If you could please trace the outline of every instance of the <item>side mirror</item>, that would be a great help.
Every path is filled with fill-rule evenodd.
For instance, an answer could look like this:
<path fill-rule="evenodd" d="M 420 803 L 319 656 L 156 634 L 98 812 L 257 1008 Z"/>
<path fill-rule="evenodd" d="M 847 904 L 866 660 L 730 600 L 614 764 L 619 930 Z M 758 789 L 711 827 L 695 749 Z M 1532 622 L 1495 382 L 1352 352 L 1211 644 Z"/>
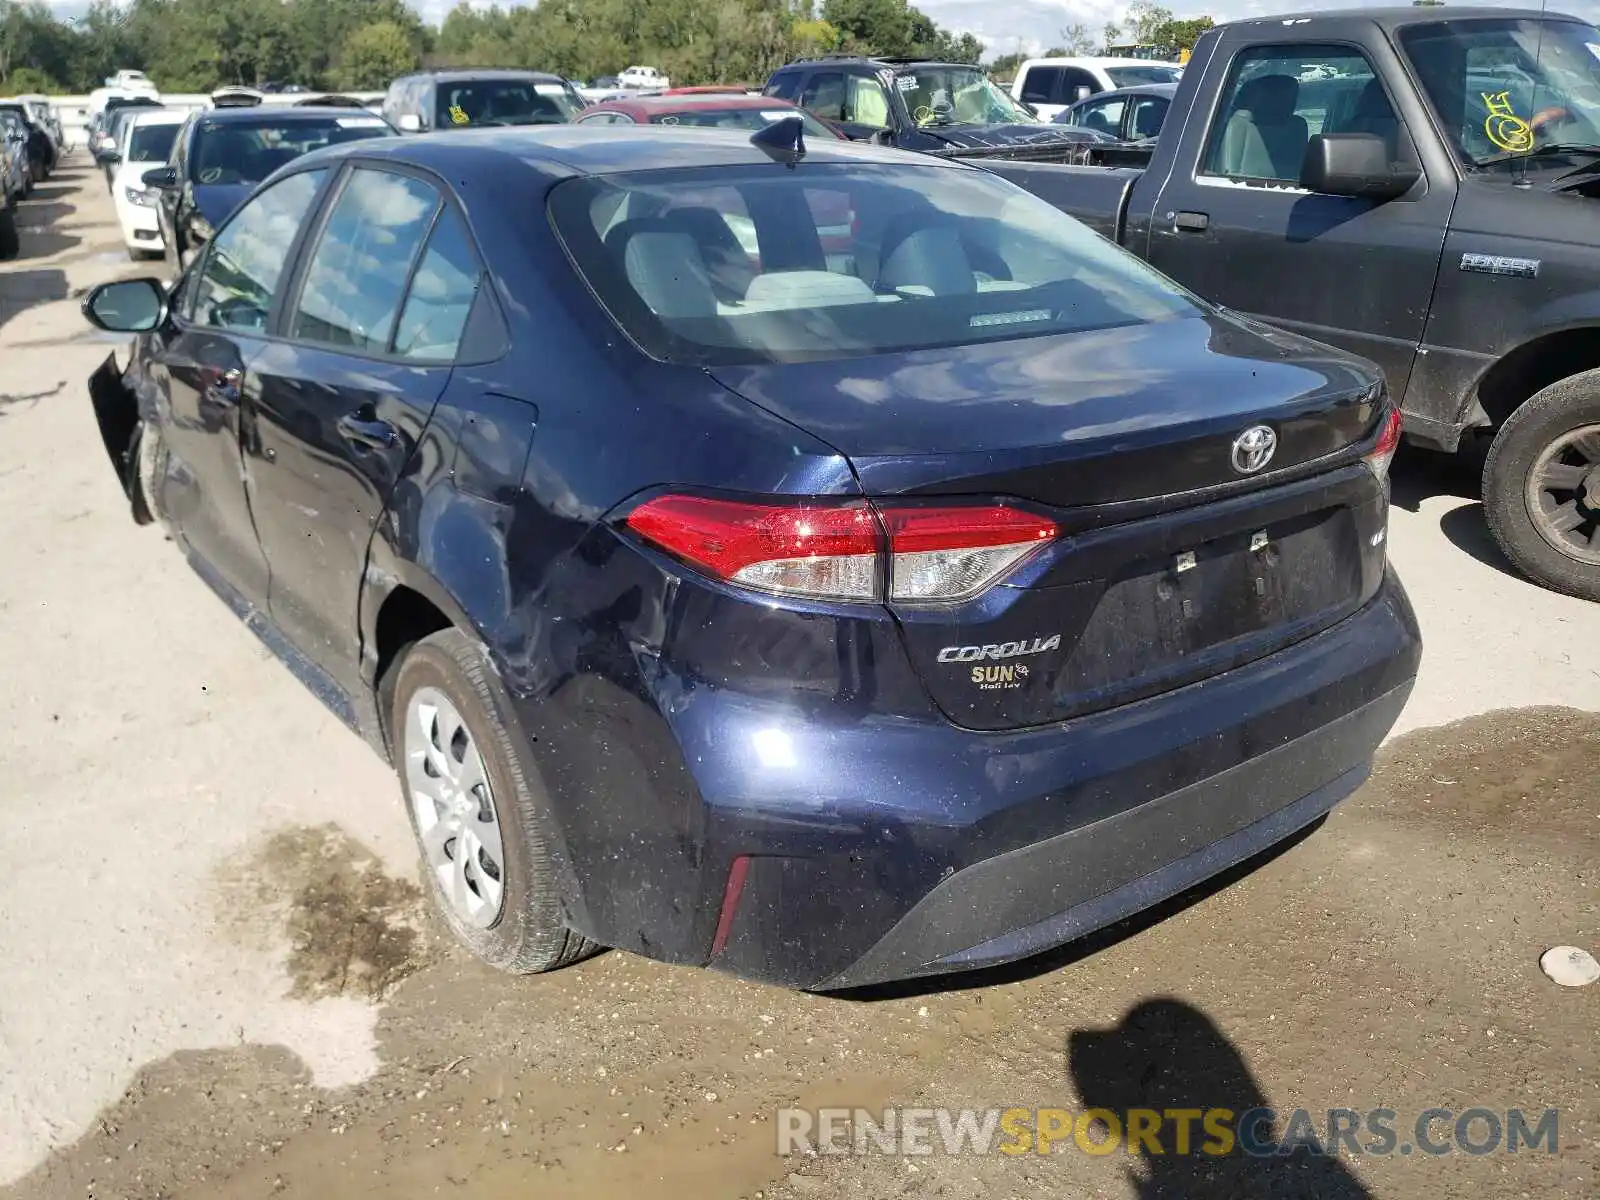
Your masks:
<path fill-rule="evenodd" d="M 401 131 L 409 133 L 418 133 L 422 129 L 420 118 L 416 113 L 404 113 L 397 118 L 397 126 Z"/>
<path fill-rule="evenodd" d="M 122 161 L 122 155 L 116 150 L 106 151 L 104 156 L 104 160 L 107 165 L 116 165 Z"/>
<path fill-rule="evenodd" d="M 155 168 L 144 173 L 140 180 L 144 187 L 160 190 L 169 190 L 178 187 L 177 171 L 175 167 L 169 165 Z"/>
<path fill-rule="evenodd" d="M 1079 85 L 1074 89 L 1073 98 L 1073 104 L 1089 98 L 1093 94 L 1093 90 L 1089 87 L 1085 85 Z"/>
<path fill-rule="evenodd" d="M 1318 134 L 1310 139 L 1302 168 L 1300 186 L 1313 193 L 1384 201 L 1392 200 L 1407 193 L 1422 175 L 1419 167 L 1392 163 L 1386 141 L 1377 135 L 1368 133 Z"/>
<path fill-rule="evenodd" d="M 888 129 L 882 129 L 874 132 L 869 139 L 871 144 L 881 146 L 892 147 L 894 143 L 894 135 L 892 130 Z"/>
<path fill-rule="evenodd" d="M 163 285 L 152 277 L 103 284 L 91 290 L 82 302 L 82 312 L 89 322 L 102 330 L 119 333 L 142 333 L 156 328 L 165 320 L 167 309 L 167 294 Z"/>

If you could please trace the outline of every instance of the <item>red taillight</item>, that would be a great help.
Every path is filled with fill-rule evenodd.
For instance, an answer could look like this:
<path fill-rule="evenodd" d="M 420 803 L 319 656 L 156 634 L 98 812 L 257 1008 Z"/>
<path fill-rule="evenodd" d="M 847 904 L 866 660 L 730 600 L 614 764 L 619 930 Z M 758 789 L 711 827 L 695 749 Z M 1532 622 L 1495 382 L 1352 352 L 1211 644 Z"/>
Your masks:
<path fill-rule="evenodd" d="M 764 505 L 668 494 L 648 502 L 628 516 L 628 527 L 673 554 L 719 578 L 767 591 L 838 599 L 875 600 L 880 595 L 878 554 L 881 534 L 872 512 L 864 502 L 838 505 Z"/>
<path fill-rule="evenodd" d="M 1390 409 L 1384 419 L 1377 442 L 1372 451 L 1364 456 L 1364 461 L 1377 479 L 1382 480 L 1386 478 L 1390 464 L 1400 444 L 1402 429 L 1402 418 L 1399 409 Z"/>
<path fill-rule="evenodd" d="M 627 527 L 651 542 L 712 576 L 764 591 L 828 600 L 939 603 L 971 599 L 996 582 L 1058 534 L 1054 522 L 1003 505 L 903 506 L 858 501 L 775 505 L 669 495 L 646 502 L 627 517 Z"/>

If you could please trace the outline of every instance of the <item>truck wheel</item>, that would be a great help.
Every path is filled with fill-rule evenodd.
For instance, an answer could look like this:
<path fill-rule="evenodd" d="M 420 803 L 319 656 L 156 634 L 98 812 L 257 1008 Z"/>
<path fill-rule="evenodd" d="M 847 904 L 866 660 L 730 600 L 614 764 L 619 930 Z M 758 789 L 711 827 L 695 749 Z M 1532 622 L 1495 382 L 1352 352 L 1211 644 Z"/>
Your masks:
<path fill-rule="evenodd" d="M 552 970 L 593 954 L 600 947 L 565 927 L 550 856 L 554 839 L 547 798 L 537 778 L 524 769 L 509 701 L 478 643 L 452 628 L 423 638 L 406 650 L 391 674 L 389 717 L 390 738 L 406 807 L 438 908 L 459 941 L 487 964 L 517 974 Z"/>
<path fill-rule="evenodd" d="M 9 261 L 17 258 L 20 253 L 20 237 L 16 222 L 16 211 L 14 207 L 5 206 L 0 208 L 0 261 Z"/>
<path fill-rule="evenodd" d="M 1490 529 L 1507 557 L 1530 578 L 1554 590 L 1600 602 L 1600 370 L 1592 370 L 1561 380 L 1538 392 L 1513 413 L 1497 434 L 1484 467 L 1483 494 Z"/>

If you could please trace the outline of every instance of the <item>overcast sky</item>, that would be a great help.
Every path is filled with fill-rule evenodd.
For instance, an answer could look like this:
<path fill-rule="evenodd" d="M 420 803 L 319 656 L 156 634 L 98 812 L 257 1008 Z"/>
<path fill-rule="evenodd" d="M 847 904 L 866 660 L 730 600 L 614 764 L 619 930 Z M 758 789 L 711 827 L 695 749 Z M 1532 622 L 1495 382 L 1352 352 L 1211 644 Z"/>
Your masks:
<path fill-rule="evenodd" d="M 1127 10 L 1126 0 L 912 0 L 942 26 L 978 35 L 988 46 L 990 57 L 1017 51 L 1036 52 L 1060 43 L 1060 30 L 1077 22 L 1086 25 L 1097 39 L 1106 21 L 1120 18 Z M 1362 7 L 1362 0 L 1220 0 L 1212 4 L 1168 3 L 1180 18 L 1209 14 L 1220 22 L 1255 15 L 1270 15 L 1320 8 Z M 1552 0 L 1551 9 L 1600 22 L 1600 0 Z M 457 0 L 410 0 L 430 22 L 439 23 Z M 85 0 L 48 0 L 59 12 L 80 15 L 87 7 Z M 475 7 L 489 7 L 491 0 L 471 0 Z M 1538 0 L 1520 0 L 1531 7 L 1538 7 Z"/>

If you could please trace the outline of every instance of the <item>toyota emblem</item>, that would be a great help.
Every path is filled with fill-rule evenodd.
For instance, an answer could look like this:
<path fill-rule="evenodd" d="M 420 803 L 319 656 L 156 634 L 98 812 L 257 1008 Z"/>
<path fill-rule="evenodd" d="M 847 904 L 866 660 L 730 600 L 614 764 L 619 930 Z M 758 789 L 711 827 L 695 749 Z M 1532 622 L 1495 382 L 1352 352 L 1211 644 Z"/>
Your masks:
<path fill-rule="evenodd" d="M 1242 474 L 1253 474 L 1263 469 L 1272 459 L 1277 446 L 1277 435 L 1269 426 L 1257 425 L 1249 428 L 1237 436 L 1232 445 L 1231 458 L 1234 469 Z"/>

